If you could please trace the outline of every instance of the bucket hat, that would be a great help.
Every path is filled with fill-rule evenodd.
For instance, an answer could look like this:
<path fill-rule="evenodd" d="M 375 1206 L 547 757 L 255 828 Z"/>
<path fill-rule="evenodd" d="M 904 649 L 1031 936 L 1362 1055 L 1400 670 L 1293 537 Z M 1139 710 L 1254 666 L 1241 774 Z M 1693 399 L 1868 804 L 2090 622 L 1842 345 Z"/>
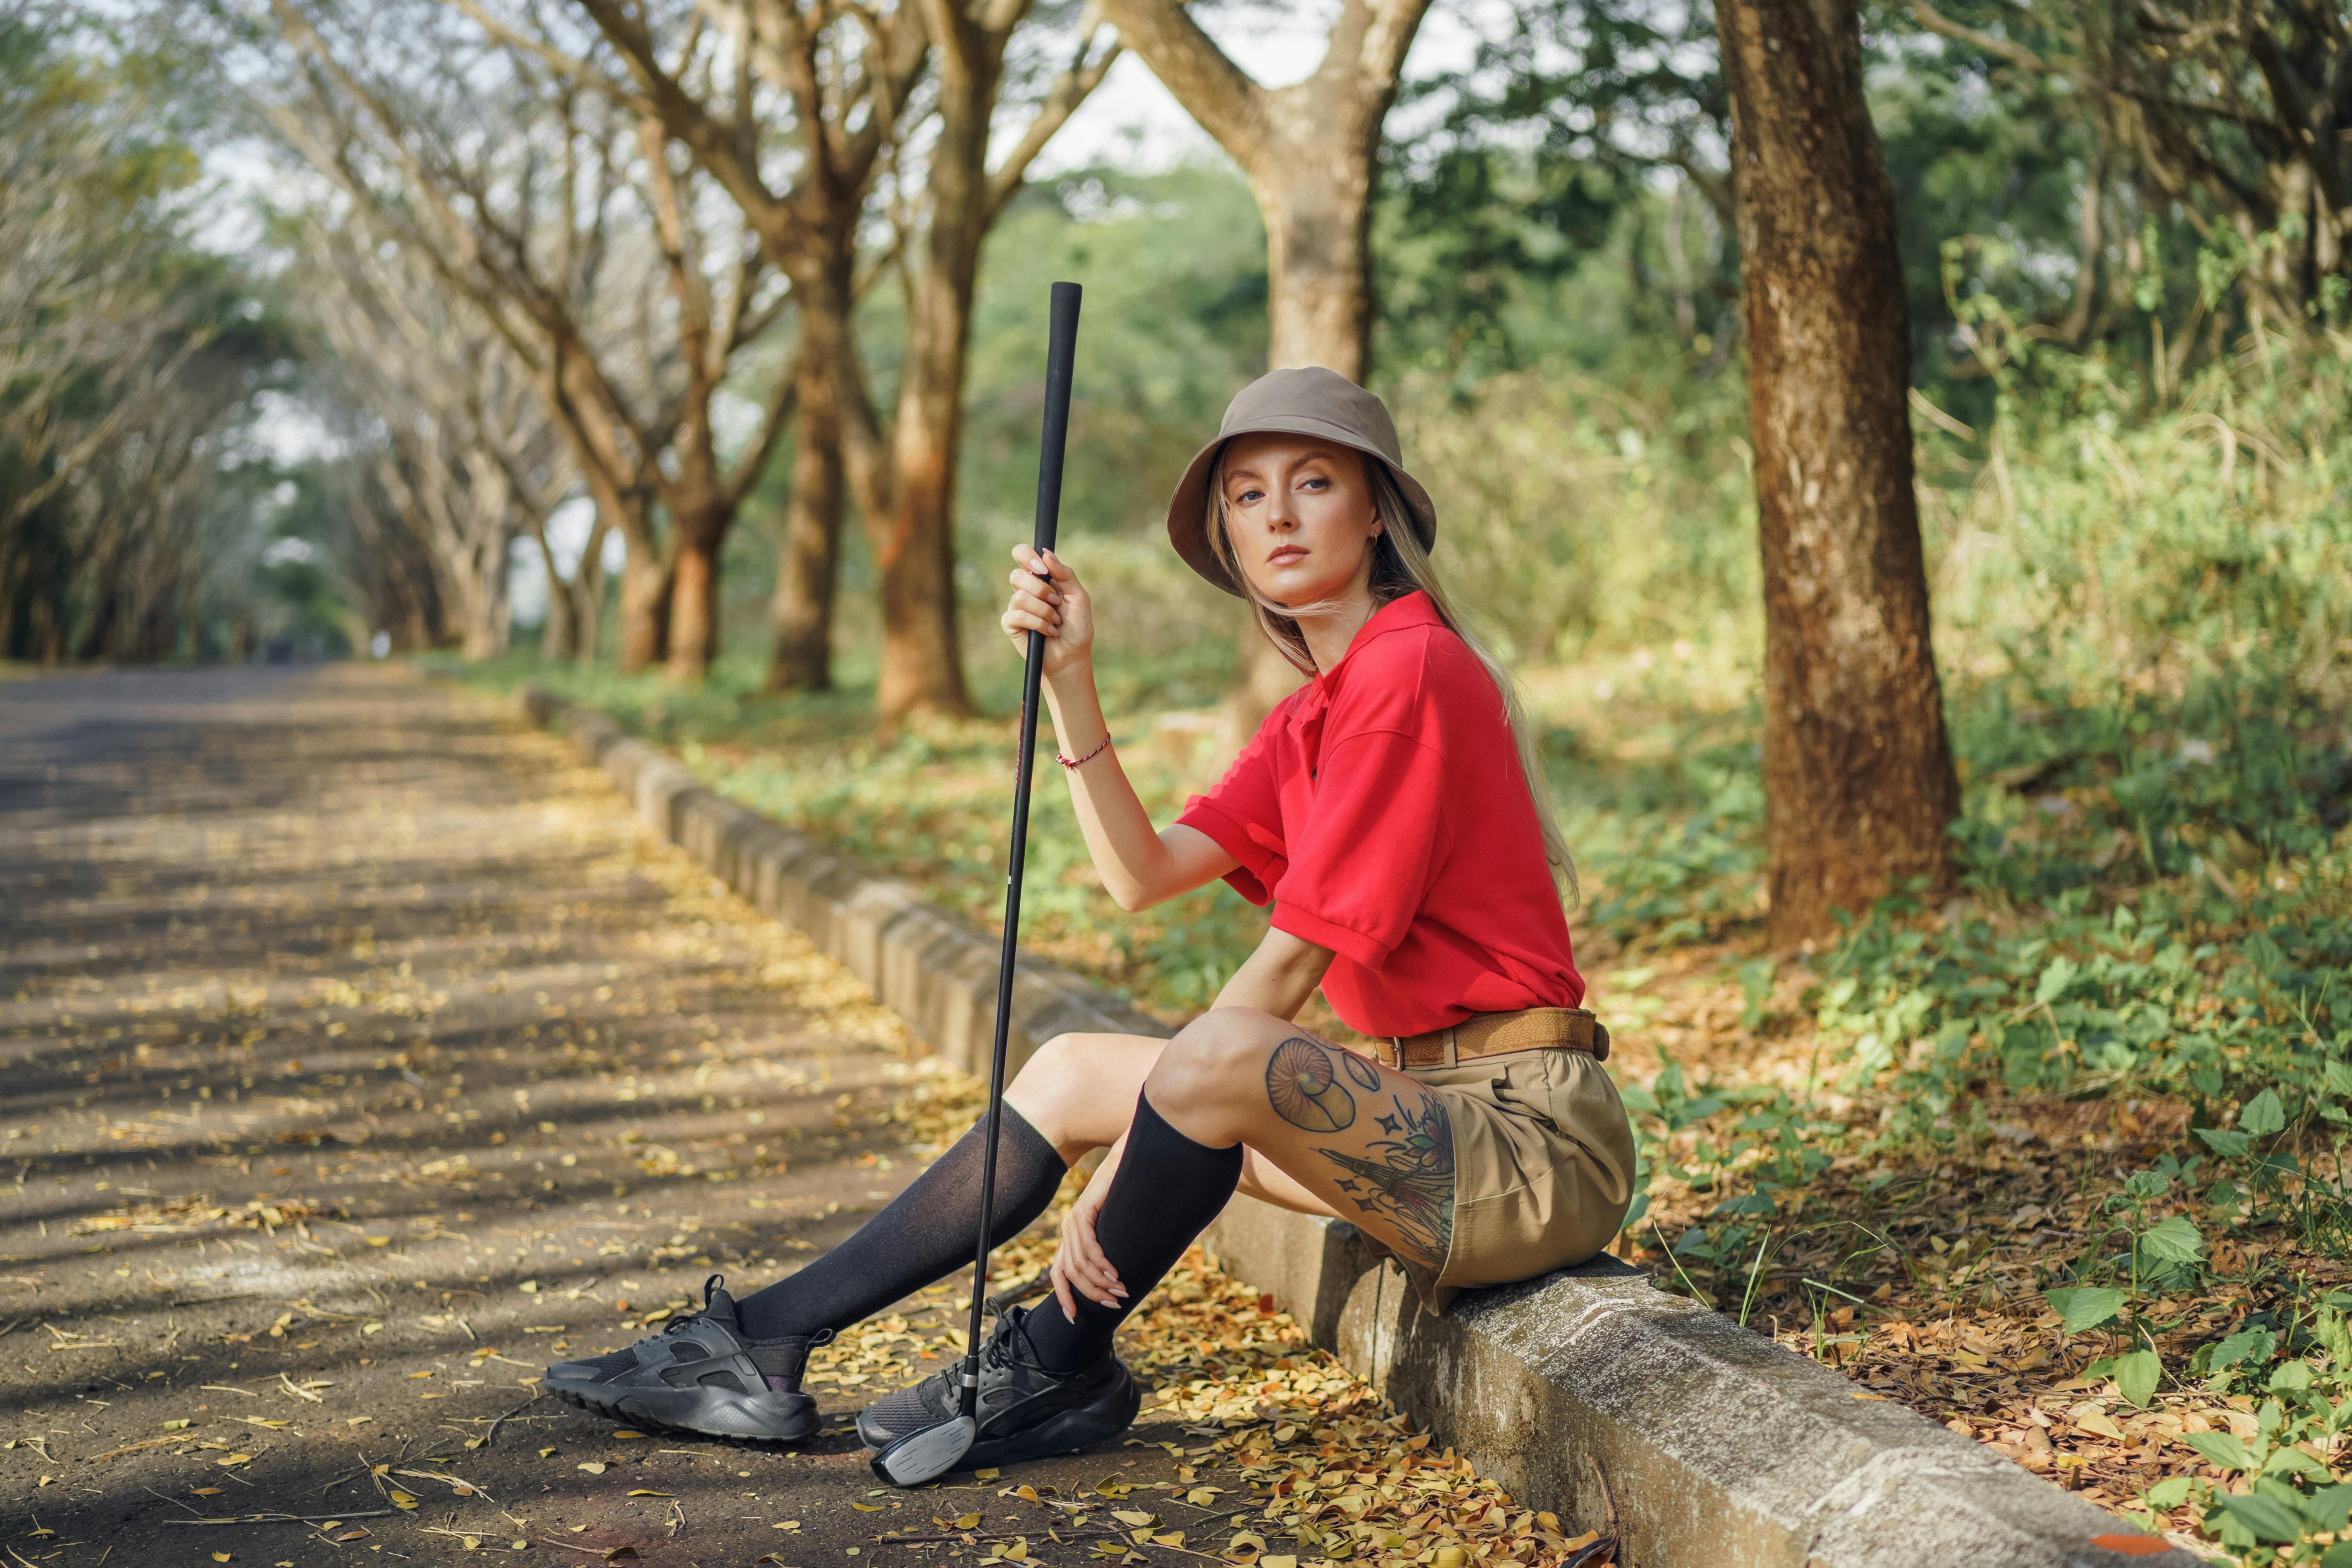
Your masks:
<path fill-rule="evenodd" d="M 1209 482 L 1220 451 L 1228 440 L 1247 434 L 1283 433 L 1314 437 L 1352 448 L 1385 464 L 1410 506 L 1414 533 L 1425 551 L 1434 545 L 1435 512 L 1427 491 L 1403 467 L 1396 429 L 1388 409 L 1378 396 L 1327 367 L 1303 367 L 1273 371 L 1243 387 L 1225 410 L 1218 435 L 1194 456 L 1171 498 L 1167 523 L 1170 539 L 1180 557 L 1204 579 L 1228 593 L 1243 597 L 1244 590 L 1219 561 L 1208 535 Z"/>

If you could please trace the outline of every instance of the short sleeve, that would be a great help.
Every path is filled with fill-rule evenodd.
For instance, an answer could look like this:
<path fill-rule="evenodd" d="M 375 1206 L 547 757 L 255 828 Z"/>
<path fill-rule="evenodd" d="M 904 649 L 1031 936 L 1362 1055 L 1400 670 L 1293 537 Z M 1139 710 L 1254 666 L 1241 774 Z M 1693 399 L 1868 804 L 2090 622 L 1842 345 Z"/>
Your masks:
<path fill-rule="evenodd" d="M 1206 834 L 1239 863 L 1223 879 L 1251 903 L 1262 906 L 1270 901 L 1270 890 L 1284 879 L 1287 859 L 1280 806 L 1280 784 L 1274 755 L 1275 740 L 1286 721 L 1286 702 L 1271 712 L 1219 782 L 1206 795 L 1191 796 L 1177 822 Z"/>
<path fill-rule="evenodd" d="M 1327 742 L 1318 764 L 1319 784 L 1308 822 L 1292 849 L 1271 921 L 1276 928 L 1331 950 L 1371 970 L 1381 967 L 1422 909 L 1437 869 L 1444 864 L 1451 835 L 1444 815 L 1444 757 L 1438 747 L 1402 729 L 1360 729 Z"/>

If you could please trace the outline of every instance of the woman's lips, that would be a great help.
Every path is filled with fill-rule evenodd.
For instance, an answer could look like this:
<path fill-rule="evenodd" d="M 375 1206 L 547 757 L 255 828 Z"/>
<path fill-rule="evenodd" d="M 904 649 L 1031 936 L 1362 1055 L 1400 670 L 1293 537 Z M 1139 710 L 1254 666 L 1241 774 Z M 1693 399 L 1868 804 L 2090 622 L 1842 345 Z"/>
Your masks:
<path fill-rule="evenodd" d="M 1269 564 L 1283 564 L 1297 559 L 1303 559 L 1308 552 L 1302 546 L 1286 545 L 1272 552 L 1267 558 Z"/>

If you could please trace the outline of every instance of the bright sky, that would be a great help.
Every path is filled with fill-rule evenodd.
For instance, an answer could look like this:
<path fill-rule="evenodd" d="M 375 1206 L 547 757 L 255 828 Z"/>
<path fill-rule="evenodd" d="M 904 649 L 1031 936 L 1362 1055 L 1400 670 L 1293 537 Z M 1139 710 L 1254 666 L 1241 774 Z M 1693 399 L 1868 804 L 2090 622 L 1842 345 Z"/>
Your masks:
<path fill-rule="evenodd" d="M 1139 58 L 1125 54 L 1038 160 L 1041 175 L 1100 163 L 1138 170 L 1162 169 L 1190 157 L 1218 154 L 1213 142 L 1196 126 Z M 1338 8 L 1327 0 L 1311 0 L 1300 5 L 1262 11 L 1249 17 L 1202 17 L 1225 51 L 1263 86 L 1278 89 L 1307 77 L 1322 58 L 1328 27 Z M 1419 30 L 1404 68 L 1407 78 L 1425 77 L 1467 66 L 1476 39 L 1464 15 L 1490 8 L 1479 0 L 1454 0 L 1449 5 L 1433 6 Z"/>

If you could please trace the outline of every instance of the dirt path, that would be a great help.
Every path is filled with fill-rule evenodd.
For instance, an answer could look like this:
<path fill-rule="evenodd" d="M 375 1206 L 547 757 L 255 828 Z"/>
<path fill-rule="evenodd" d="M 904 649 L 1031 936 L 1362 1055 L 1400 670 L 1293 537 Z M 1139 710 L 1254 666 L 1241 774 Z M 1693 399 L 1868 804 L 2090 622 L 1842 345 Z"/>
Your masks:
<path fill-rule="evenodd" d="M 866 1400 L 931 1366 L 926 1332 L 961 1289 L 939 1290 L 843 1353 L 825 1394 L 828 1434 L 796 1455 L 635 1436 L 534 1394 L 544 1362 L 626 1343 L 719 1271 L 749 1289 L 835 1241 L 912 1174 L 907 1107 L 940 1082 L 898 1026 L 838 970 L 641 830 L 598 776 L 491 709 L 384 669 L 89 674 L 0 685 L 0 1542 L 18 1562 L 310 1564 L 527 1549 L 544 1562 L 818 1564 L 911 1557 L 877 1536 L 973 1512 L 1030 1537 L 1033 1560 L 1076 1563 L 1100 1545 L 1043 1542 L 1052 1510 L 963 1477 L 954 1494 L 878 1495 L 847 1422 Z M 1116 1473 L 1177 1523 L 1197 1512 L 1159 1489 L 1181 1472 L 1159 1444 L 1202 1441 L 1165 1421 L 1097 1453 L 1025 1470 L 1018 1479 L 1070 1492 Z M 192 1523 L 272 1511 L 337 1523 Z"/>

